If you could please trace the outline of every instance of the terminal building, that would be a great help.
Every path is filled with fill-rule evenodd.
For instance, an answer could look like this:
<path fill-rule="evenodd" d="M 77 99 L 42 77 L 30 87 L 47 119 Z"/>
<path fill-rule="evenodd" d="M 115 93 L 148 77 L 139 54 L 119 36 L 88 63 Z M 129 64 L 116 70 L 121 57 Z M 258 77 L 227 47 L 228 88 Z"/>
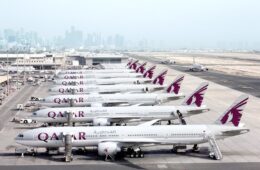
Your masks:
<path fill-rule="evenodd" d="M 89 65 L 108 64 L 115 64 L 126 63 L 128 59 L 127 57 L 121 54 L 110 54 L 102 53 L 100 54 L 94 54 L 86 56 L 86 64 Z"/>
<path fill-rule="evenodd" d="M 31 66 L 35 68 L 36 69 L 53 69 L 56 67 L 62 66 L 65 62 L 65 58 L 63 54 L 0 54 L 0 62 L 3 63 L 8 63 L 9 65 L 16 66 Z"/>
<path fill-rule="evenodd" d="M 128 59 L 128 57 L 121 54 L 109 53 L 101 53 L 79 52 L 75 52 L 73 53 L 66 53 L 44 54 L 46 53 L 38 54 L 0 54 L 0 64 L 5 65 L 8 63 L 8 65 L 19 67 L 26 67 L 31 66 L 35 68 L 36 69 L 53 69 L 62 67 L 66 65 L 69 66 L 86 66 L 84 65 L 90 66 L 102 64 L 115 64 L 126 63 Z"/>
<path fill-rule="evenodd" d="M 74 62 L 75 63 L 79 63 L 79 65 L 85 65 L 89 66 L 103 64 L 115 64 L 126 63 L 128 59 L 129 58 L 121 54 L 105 53 L 78 53 L 80 54 L 76 54 L 72 55 L 72 54 L 67 56 L 67 62 L 73 63 L 75 60 L 79 62 Z"/>

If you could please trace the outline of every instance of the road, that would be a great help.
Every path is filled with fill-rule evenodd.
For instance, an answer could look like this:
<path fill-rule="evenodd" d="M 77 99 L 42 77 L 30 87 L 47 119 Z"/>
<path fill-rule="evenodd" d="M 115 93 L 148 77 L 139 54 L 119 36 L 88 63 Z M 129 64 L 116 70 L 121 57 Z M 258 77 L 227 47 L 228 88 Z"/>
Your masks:
<path fill-rule="evenodd" d="M 3 104 L 0 108 L 0 132 L 4 126 L 4 123 L 12 117 L 17 113 L 16 107 L 19 103 L 23 104 L 30 98 L 30 94 L 31 94 L 37 89 L 35 86 L 27 85 L 27 84 L 20 89 L 20 90 L 15 92 L 6 98 L 6 99 L 3 103 Z"/>
<path fill-rule="evenodd" d="M 43 165 L 40 166 L 38 165 L 9 166 L 0 166 L 0 170 L 36 170 L 34 169 L 41 170 L 46 170 L 44 169 L 53 170 L 72 170 L 70 169 L 77 170 L 98 170 L 102 169 L 111 170 L 122 170 L 145 169 L 153 170 L 158 169 L 164 169 L 185 170 L 205 170 L 203 169 L 218 170 L 220 169 L 227 170 L 248 169 L 253 170 L 259 170 L 260 163 L 226 163 L 222 164 L 218 163 L 209 163 L 211 164 L 203 163 L 190 164 L 188 163 L 182 163 L 160 164 L 147 164 L 135 165 L 127 163 L 118 163 L 109 162 L 111 163 L 106 163 L 78 165 Z"/>

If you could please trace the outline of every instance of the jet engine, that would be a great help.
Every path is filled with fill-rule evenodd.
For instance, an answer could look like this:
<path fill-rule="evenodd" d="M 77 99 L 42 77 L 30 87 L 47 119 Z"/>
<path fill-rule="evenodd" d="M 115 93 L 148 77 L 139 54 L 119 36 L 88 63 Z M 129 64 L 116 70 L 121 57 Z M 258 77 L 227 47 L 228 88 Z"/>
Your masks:
<path fill-rule="evenodd" d="M 93 125 L 96 126 L 106 126 L 111 125 L 111 122 L 106 118 L 97 118 L 93 120 Z"/>
<path fill-rule="evenodd" d="M 105 157 L 109 156 L 112 157 L 117 154 L 117 153 L 121 151 L 121 147 L 118 146 L 118 143 L 112 142 L 101 142 L 103 143 L 99 143 L 98 146 L 98 155 L 101 156 L 107 156 Z"/>

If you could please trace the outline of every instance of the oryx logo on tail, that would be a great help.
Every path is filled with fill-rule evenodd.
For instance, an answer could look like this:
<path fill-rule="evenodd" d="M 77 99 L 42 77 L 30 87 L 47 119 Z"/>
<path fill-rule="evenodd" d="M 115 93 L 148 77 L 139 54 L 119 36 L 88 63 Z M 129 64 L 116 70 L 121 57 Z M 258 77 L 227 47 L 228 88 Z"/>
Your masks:
<path fill-rule="evenodd" d="M 181 104 L 184 105 L 197 105 L 195 106 L 200 107 L 203 101 L 205 93 L 207 89 L 209 84 L 207 83 L 209 82 L 203 82 L 205 83 L 201 83 L 197 89 L 187 97 L 185 99 L 183 103 Z"/>
<path fill-rule="evenodd" d="M 174 94 L 178 94 L 181 86 L 181 84 L 184 79 L 184 75 L 182 74 L 178 76 L 177 76 L 175 80 L 170 84 L 166 90 L 168 93 L 172 93 L 173 92 Z"/>
<path fill-rule="evenodd" d="M 140 60 L 136 60 L 136 61 L 131 63 L 129 66 L 130 69 L 136 69 L 137 65 L 137 64 L 139 61 Z"/>
<path fill-rule="evenodd" d="M 155 84 L 163 85 L 165 78 L 166 75 L 168 70 L 165 70 L 157 76 L 153 81 L 152 83 Z"/>
<path fill-rule="evenodd" d="M 144 73 L 145 69 L 145 67 L 144 67 L 147 63 L 148 62 L 144 62 L 144 63 L 140 65 L 140 66 L 136 68 L 136 72 L 138 73 L 141 72 L 139 73 Z"/>
<path fill-rule="evenodd" d="M 238 126 L 242 116 L 242 114 L 246 104 L 247 104 L 249 98 L 248 95 L 242 95 L 230 106 L 218 120 L 216 123 L 221 124 L 227 124 L 231 123 L 235 126 Z"/>
<path fill-rule="evenodd" d="M 148 78 L 152 79 L 154 72 L 154 71 L 156 67 L 155 65 L 151 67 L 144 72 L 143 77 L 145 78 L 149 77 Z"/>

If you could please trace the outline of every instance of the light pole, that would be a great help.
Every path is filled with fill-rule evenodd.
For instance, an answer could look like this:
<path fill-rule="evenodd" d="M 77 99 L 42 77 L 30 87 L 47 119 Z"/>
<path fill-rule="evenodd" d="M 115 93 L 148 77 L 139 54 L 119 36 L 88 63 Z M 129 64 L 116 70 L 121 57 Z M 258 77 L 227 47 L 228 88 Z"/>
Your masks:
<path fill-rule="evenodd" d="M 25 86 L 25 55 L 23 58 L 23 83 Z"/>
<path fill-rule="evenodd" d="M 7 49 L 7 95 L 9 95 L 9 63 L 8 65 L 9 61 L 8 56 L 9 51 Z"/>
<path fill-rule="evenodd" d="M 16 90 L 18 90 L 18 81 L 19 79 L 18 79 L 18 76 L 19 74 L 18 74 L 18 63 L 17 62 L 18 61 L 18 51 L 16 52 Z M 18 49 L 17 49 L 18 50 Z"/>

